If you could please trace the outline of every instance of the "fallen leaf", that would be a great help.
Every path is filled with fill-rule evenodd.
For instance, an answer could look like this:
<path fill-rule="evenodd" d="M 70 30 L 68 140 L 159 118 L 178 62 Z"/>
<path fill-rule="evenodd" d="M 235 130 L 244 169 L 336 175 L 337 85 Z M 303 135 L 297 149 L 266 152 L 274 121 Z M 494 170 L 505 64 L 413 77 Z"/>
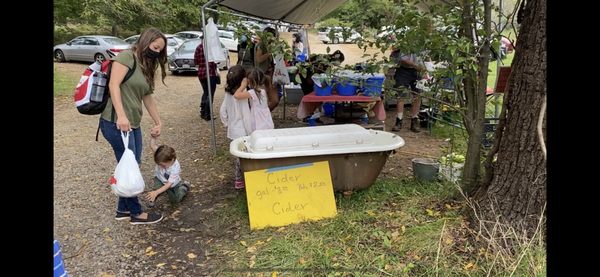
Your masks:
<path fill-rule="evenodd" d="M 453 239 L 449 238 L 448 237 L 445 241 L 445 243 L 449 245 L 453 243 Z"/>
<path fill-rule="evenodd" d="M 193 253 L 188 253 L 187 256 L 189 259 L 195 259 L 197 256 Z"/>
<path fill-rule="evenodd" d="M 273 236 L 269 237 L 266 241 L 268 242 L 272 240 L 272 237 Z"/>
<path fill-rule="evenodd" d="M 247 253 L 252 253 L 256 252 L 257 249 L 256 246 L 252 246 L 247 248 Z"/>
<path fill-rule="evenodd" d="M 246 247 L 247 245 L 247 243 L 246 242 L 242 240 L 241 242 L 240 240 L 240 244 Z"/>
<path fill-rule="evenodd" d="M 107 227 L 103 229 L 103 233 L 104 232 L 106 233 L 110 231 L 110 228 Z"/>
<path fill-rule="evenodd" d="M 301 265 L 304 265 L 306 263 L 305 259 L 301 257 L 298 261 Z"/>
<path fill-rule="evenodd" d="M 401 232 L 404 233 L 405 233 L 406 229 L 406 227 L 405 226 L 401 226 Z"/>
<path fill-rule="evenodd" d="M 467 263 L 464 267 L 465 270 L 470 270 L 468 269 L 474 268 L 474 263 L 472 262 L 468 262 L 470 263 Z"/>
<path fill-rule="evenodd" d="M 255 261 L 253 260 L 251 260 L 249 264 L 249 268 L 253 268 L 254 264 L 255 266 Z"/>
<path fill-rule="evenodd" d="M 116 275 L 109 274 L 105 273 L 101 273 L 101 277 L 116 277 Z"/>
<path fill-rule="evenodd" d="M 395 240 L 396 240 L 399 235 L 400 235 L 398 231 L 394 231 L 391 235 L 392 239 Z"/>
<path fill-rule="evenodd" d="M 177 266 L 173 265 L 171 265 L 172 270 L 173 269 L 177 269 Z"/>
<path fill-rule="evenodd" d="M 151 252 L 147 252 L 146 255 L 150 257 L 158 253 L 154 251 L 149 251 Z"/>
<path fill-rule="evenodd" d="M 375 213 L 373 211 L 369 210 L 365 212 L 367 213 L 367 214 L 371 216 L 375 216 Z"/>
<path fill-rule="evenodd" d="M 167 264 L 165 263 L 160 263 L 155 266 L 160 267 L 162 267 Z"/>
<path fill-rule="evenodd" d="M 277 272 L 272 272 L 271 277 L 277 277 Z"/>
<path fill-rule="evenodd" d="M 265 242 L 258 240 L 260 241 L 258 241 L 253 245 L 258 246 L 264 244 Z"/>
<path fill-rule="evenodd" d="M 277 232 L 281 232 L 281 231 L 285 230 L 285 227 L 281 227 L 277 229 Z"/>
<path fill-rule="evenodd" d="M 147 253 L 151 251 L 152 250 L 152 246 L 150 246 L 146 248 L 145 252 Z"/>

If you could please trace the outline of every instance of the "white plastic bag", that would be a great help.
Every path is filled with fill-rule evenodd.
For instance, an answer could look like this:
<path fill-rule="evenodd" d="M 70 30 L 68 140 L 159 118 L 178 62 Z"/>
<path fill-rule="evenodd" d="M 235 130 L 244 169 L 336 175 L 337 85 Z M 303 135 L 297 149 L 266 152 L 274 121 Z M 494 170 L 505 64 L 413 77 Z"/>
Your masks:
<path fill-rule="evenodd" d="M 212 17 L 207 20 L 208 22 L 206 26 L 206 31 L 204 35 L 206 36 L 205 40 L 206 44 L 204 45 L 207 50 L 207 58 L 209 62 L 213 62 L 217 63 L 226 61 L 226 56 L 225 58 L 224 50 L 221 46 L 221 43 L 218 36 L 218 29 L 216 25 L 213 21 Z"/>
<path fill-rule="evenodd" d="M 274 59 L 275 64 L 273 78 L 273 83 L 277 83 L 281 85 L 285 85 L 290 83 L 290 81 L 288 71 L 285 65 L 285 62 L 283 58 L 283 55 L 279 54 Z"/>
<path fill-rule="evenodd" d="M 132 150 L 128 148 L 129 137 L 130 131 L 125 136 L 121 131 L 121 135 L 125 148 L 125 150 L 119 162 L 116 167 L 112 178 L 111 179 L 111 186 L 112 190 L 117 196 L 129 198 L 130 197 L 135 197 L 144 191 L 145 185 L 139 166 L 135 158 L 135 156 Z"/>

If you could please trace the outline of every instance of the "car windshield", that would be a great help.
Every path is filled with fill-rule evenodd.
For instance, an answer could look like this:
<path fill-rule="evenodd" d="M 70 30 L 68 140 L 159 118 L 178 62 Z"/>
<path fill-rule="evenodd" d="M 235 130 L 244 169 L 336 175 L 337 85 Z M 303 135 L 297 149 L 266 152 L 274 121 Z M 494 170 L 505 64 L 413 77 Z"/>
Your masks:
<path fill-rule="evenodd" d="M 175 37 L 168 37 L 167 40 L 167 45 L 170 46 L 177 46 L 179 43 Z"/>
<path fill-rule="evenodd" d="M 123 40 L 119 38 L 113 37 L 109 37 L 111 38 L 102 38 L 107 44 L 114 45 L 118 45 L 129 44 Z"/>
<path fill-rule="evenodd" d="M 198 45 L 200 44 L 201 40 L 191 40 L 184 42 L 178 49 L 178 51 L 183 53 L 186 52 L 194 52 Z"/>

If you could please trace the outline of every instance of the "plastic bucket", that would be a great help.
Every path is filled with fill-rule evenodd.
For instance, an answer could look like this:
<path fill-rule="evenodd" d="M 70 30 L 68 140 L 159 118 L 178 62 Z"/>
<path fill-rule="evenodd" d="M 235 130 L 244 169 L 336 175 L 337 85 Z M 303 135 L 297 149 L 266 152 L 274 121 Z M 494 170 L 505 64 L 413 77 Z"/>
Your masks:
<path fill-rule="evenodd" d="M 378 76 L 380 75 L 373 77 L 371 77 L 367 78 L 364 85 L 363 90 L 363 94 L 366 95 L 375 96 L 379 96 L 381 95 L 385 78 L 384 76 Z"/>
<path fill-rule="evenodd" d="M 335 86 L 336 90 L 340 96 L 351 96 L 355 95 L 357 88 L 357 87 L 353 85 L 348 82 L 344 84 L 344 83 L 337 82 Z"/>
<path fill-rule="evenodd" d="M 438 175 L 440 166 L 439 162 L 433 159 L 425 158 L 416 158 L 412 160 L 412 164 L 414 177 L 419 180 L 426 181 L 433 181 L 437 180 Z"/>

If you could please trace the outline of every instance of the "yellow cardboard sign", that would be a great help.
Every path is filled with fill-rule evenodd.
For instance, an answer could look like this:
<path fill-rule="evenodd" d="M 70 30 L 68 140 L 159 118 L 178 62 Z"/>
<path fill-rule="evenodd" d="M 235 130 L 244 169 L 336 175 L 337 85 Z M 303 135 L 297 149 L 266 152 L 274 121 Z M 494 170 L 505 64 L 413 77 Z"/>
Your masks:
<path fill-rule="evenodd" d="M 334 217 L 337 213 L 328 161 L 321 162 L 309 163 L 245 172 L 246 190 L 251 230 L 267 227 L 282 226 L 303 221 Z"/>

